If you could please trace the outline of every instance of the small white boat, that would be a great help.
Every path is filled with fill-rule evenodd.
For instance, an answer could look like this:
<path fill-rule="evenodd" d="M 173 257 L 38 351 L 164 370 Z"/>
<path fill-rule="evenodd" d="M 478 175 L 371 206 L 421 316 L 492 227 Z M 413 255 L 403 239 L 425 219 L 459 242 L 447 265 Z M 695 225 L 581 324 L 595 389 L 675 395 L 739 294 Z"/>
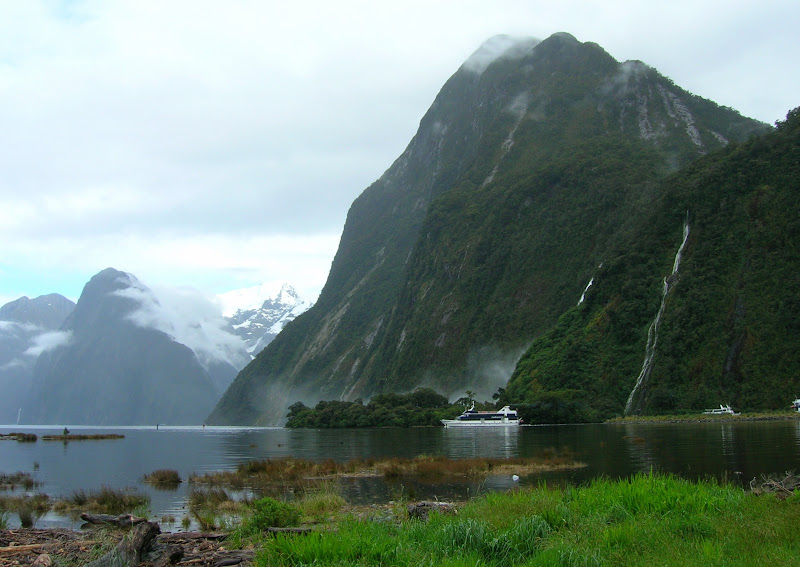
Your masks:
<path fill-rule="evenodd" d="M 703 414 L 708 415 L 726 415 L 724 414 L 733 415 L 739 415 L 739 413 L 733 411 L 730 405 L 720 405 L 720 408 L 708 409 L 703 411 Z"/>
<path fill-rule="evenodd" d="M 794 410 L 798 412 L 800 412 L 800 398 L 796 398 L 792 403 L 790 407 Z"/>
<path fill-rule="evenodd" d="M 451 420 L 440 420 L 445 427 L 507 427 L 520 425 L 522 421 L 519 417 L 516 410 L 511 409 L 509 406 L 505 406 L 499 410 L 493 411 L 478 411 L 474 409 L 474 402 L 471 408 L 462 413 L 458 418 Z"/>

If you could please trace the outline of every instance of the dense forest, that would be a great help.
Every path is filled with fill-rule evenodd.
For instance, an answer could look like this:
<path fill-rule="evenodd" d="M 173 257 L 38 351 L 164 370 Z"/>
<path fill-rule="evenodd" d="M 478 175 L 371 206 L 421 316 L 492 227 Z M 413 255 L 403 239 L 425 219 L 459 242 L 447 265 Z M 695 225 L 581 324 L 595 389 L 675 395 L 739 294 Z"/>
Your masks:
<path fill-rule="evenodd" d="M 651 212 L 616 255 L 597 269 L 584 301 L 565 312 L 552 330 L 535 341 L 520 361 L 502 397 L 503 402 L 533 402 L 545 398 L 575 399 L 576 391 L 591 408 L 588 419 L 600 419 L 627 412 L 653 414 L 683 411 L 729 403 L 742 410 L 784 409 L 800 390 L 800 351 L 795 347 L 800 330 L 800 110 L 795 109 L 769 133 L 742 143 L 732 143 L 667 178 Z M 649 336 L 654 348 L 650 372 L 641 377 Z M 679 270 L 671 274 L 686 226 L 688 231 Z M 650 331 L 663 297 L 664 307 L 655 337 Z M 643 380 L 629 403 L 638 376 Z M 671 285 L 664 298 L 665 280 Z"/>
<path fill-rule="evenodd" d="M 374 396 L 366 405 L 359 399 L 351 402 L 345 401 L 320 401 L 313 408 L 309 408 L 299 401 L 290 406 L 286 428 L 331 428 L 441 426 L 441 419 L 453 419 L 461 413 L 474 402 L 469 393 L 452 404 L 443 396 L 428 388 L 420 388 L 409 394 L 384 393 Z"/>

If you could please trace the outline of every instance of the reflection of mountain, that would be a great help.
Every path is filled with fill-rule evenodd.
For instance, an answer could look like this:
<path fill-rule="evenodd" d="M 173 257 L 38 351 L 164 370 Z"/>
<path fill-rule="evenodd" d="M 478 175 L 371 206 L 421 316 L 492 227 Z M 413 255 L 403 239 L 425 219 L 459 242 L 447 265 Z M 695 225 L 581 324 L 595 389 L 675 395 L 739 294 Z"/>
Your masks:
<path fill-rule="evenodd" d="M 143 324 L 154 322 L 149 313 L 142 314 L 148 307 L 159 304 L 150 291 L 131 275 L 109 268 L 94 276 L 86 285 L 74 310 L 60 328 L 72 335 L 69 343 L 41 354 L 36 364 L 33 379 L 33 402 L 25 420 L 30 423 L 114 424 L 119 425 L 166 423 L 179 424 L 199 424 L 212 408 L 225 384 L 225 376 L 215 380 L 192 349 L 161 330 Z M 235 371 L 231 366 L 227 376 L 231 378 Z"/>
<path fill-rule="evenodd" d="M 75 306 L 73 302 L 56 293 L 31 299 L 23 297 L 0 307 L 0 393 L 0 423 L 15 423 L 19 414 L 19 409 L 27 406 L 26 399 L 28 394 L 34 366 L 39 353 L 55 346 L 69 336 L 56 331 Z"/>

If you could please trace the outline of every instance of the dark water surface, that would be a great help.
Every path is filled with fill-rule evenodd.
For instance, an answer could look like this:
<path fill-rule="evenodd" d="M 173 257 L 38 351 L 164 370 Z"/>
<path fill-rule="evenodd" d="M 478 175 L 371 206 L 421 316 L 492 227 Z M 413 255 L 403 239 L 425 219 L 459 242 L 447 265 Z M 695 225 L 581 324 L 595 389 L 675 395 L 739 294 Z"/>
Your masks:
<path fill-rule="evenodd" d="M 125 439 L 63 442 L 41 440 L 42 435 L 61 433 L 63 427 L 29 426 L 0 426 L 0 432 L 23 431 L 39 435 L 37 443 L 0 441 L 0 473 L 28 472 L 41 484 L 36 490 L 54 497 L 71 495 L 75 490 L 94 491 L 105 485 L 115 489 L 132 488 L 150 495 L 152 518 L 173 515 L 179 520 L 186 515 L 187 482 L 174 491 L 159 491 L 141 482 L 143 476 L 157 469 L 176 469 L 185 480 L 190 474 L 233 469 L 243 461 L 290 456 L 315 460 L 345 461 L 353 458 L 412 457 L 424 454 L 458 458 L 481 457 L 533 457 L 550 451 L 567 449 L 588 466 L 580 470 L 521 478 L 520 484 L 567 482 L 577 483 L 599 476 L 619 478 L 639 472 L 660 471 L 694 479 L 712 476 L 746 485 L 754 477 L 800 470 L 800 420 L 661 424 L 604 424 L 481 429 L 461 428 L 454 429 L 434 428 L 333 430 L 293 430 L 277 428 L 177 427 L 70 427 L 71 434 L 121 433 Z M 486 490 L 506 490 L 518 484 L 509 478 L 493 477 L 482 483 L 388 485 L 379 479 L 342 480 L 343 494 L 348 501 L 359 503 L 385 501 L 401 495 L 414 498 L 462 499 Z M 69 520 L 49 515 L 38 522 L 37 527 L 56 525 L 75 527 Z"/>

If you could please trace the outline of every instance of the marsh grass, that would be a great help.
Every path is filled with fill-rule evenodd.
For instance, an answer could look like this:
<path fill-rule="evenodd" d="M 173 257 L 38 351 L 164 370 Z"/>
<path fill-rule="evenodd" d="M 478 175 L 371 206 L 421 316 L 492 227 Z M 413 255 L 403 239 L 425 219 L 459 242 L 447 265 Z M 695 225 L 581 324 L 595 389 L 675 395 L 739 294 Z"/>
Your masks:
<path fill-rule="evenodd" d="M 28 472 L 17 472 L 15 473 L 0 473 L 0 490 L 14 490 L 18 487 L 22 487 L 26 490 L 30 490 L 36 486 L 38 486 L 38 484 Z"/>
<path fill-rule="evenodd" d="M 12 432 L 7 434 L 0 434 L 0 439 L 8 439 L 15 440 L 19 442 L 36 442 L 38 438 L 36 434 L 30 433 L 16 432 Z"/>
<path fill-rule="evenodd" d="M 190 487 L 187 502 L 190 515 L 195 518 L 202 530 L 211 530 L 228 524 L 231 518 L 240 518 L 247 503 L 234 500 L 230 494 L 221 487 L 212 486 L 206 488 Z"/>
<path fill-rule="evenodd" d="M 433 514 L 427 524 L 416 520 L 377 522 L 349 520 L 338 523 L 336 533 L 318 531 L 304 537 L 278 536 L 265 541 L 257 557 L 257 565 L 413 565 L 580 566 L 611 566 L 794 565 L 800 545 L 800 535 L 795 528 L 800 520 L 800 495 L 781 500 L 773 494 L 758 495 L 715 481 L 688 482 L 671 476 L 644 474 L 620 481 L 600 479 L 582 487 L 522 489 L 506 493 L 490 493 L 466 503 L 455 517 Z"/>
<path fill-rule="evenodd" d="M 267 489 L 272 486 L 290 487 L 295 491 L 303 492 L 316 490 L 321 482 L 339 477 L 354 476 L 382 476 L 388 480 L 404 477 L 411 477 L 429 480 L 453 478 L 484 478 L 488 476 L 514 473 L 520 475 L 538 472 L 584 467 L 568 450 L 557 451 L 552 448 L 536 458 L 492 458 L 450 459 L 445 457 L 424 455 L 413 458 L 365 459 L 354 459 L 340 464 L 330 459 L 320 462 L 294 458 L 268 459 L 243 463 L 235 470 L 190 476 L 190 483 L 214 486 L 227 486 L 235 489 L 250 488 Z"/>
<path fill-rule="evenodd" d="M 171 469 L 158 469 L 148 474 L 143 477 L 143 482 L 147 483 L 158 489 L 165 490 L 177 490 L 182 481 L 178 471 Z"/>
<path fill-rule="evenodd" d="M 42 440 L 47 441 L 65 441 L 63 442 L 71 441 L 94 440 L 105 440 L 124 439 L 125 436 L 121 434 L 60 434 L 58 435 L 46 435 L 42 436 Z"/>
<path fill-rule="evenodd" d="M 74 514 L 84 512 L 104 513 L 117 515 L 125 513 L 131 513 L 145 509 L 149 504 L 149 496 L 128 490 L 115 490 L 104 485 L 98 491 L 88 492 L 81 490 L 77 490 L 69 497 L 57 501 L 53 508 L 57 513 L 68 514 Z"/>
<path fill-rule="evenodd" d="M 9 496 L 0 498 L 0 511 L 3 511 L 4 520 L 7 525 L 9 514 L 17 514 L 22 528 L 32 528 L 38 520 L 50 510 L 50 502 L 48 496 L 44 494 L 34 494 L 36 495 Z"/>

